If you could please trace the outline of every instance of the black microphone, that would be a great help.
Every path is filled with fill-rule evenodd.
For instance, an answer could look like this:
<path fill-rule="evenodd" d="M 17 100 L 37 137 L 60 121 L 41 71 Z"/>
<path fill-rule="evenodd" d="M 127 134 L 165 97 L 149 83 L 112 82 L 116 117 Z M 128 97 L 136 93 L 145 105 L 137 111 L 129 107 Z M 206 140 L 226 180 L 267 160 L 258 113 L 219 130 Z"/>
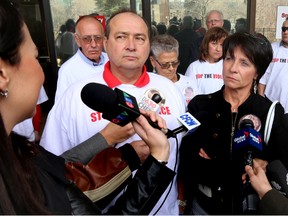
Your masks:
<path fill-rule="evenodd" d="M 245 165 L 249 165 L 253 167 L 253 155 L 257 152 L 262 151 L 262 141 L 261 134 L 254 129 L 254 125 L 252 120 L 248 119 L 244 119 L 240 124 L 240 130 L 236 132 L 234 136 L 233 149 L 233 158 L 240 161 L 244 159 L 243 169 Z M 256 213 L 259 200 L 259 198 L 255 191 L 252 187 L 248 177 L 246 177 L 246 182 L 243 186 L 242 191 L 243 198 L 242 203 L 242 207 L 243 213 L 248 214 L 252 214 Z"/>
<path fill-rule="evenodd" d="M 84 103 L 90 108 L 94 110 L 102 113 L 102 117 L 118 125 L 123 126 L 133 121 L 141 115 L 137 102 L 135 97 L 117 88 L 114 90 L 105 85 L 97 83 L 87 83 L 83 88 L 81 92 L 81 98 Z M 168 137 L 174 137 L 174 133 L 168 129 L 161 129 L 156 122 L 152 122 L 150 118 L 146 118 L 151 126 L 160 130 Z"/>
<path fill-rule="evenodd" d="M 157 113 L 158 112 L 162 104 L 161 105 L 162 97 L 161 98 L 160 93 L 161 92 L 157 93 L 159 91 L 153 89 L 149 91 L 152 92 L 154 90 L 154 91 L 152 96 L 147 96 L 150 94 L 146 93 L 140 98 L 140 99 L 138 103 L 138 107 L 144 110 L 151 110 Z"/>
<path fill-rule="evenodd" d="M 272 187 L 277 190 L 282 194 L 288 198 L 288 172 L 286 168 L 280 160 L 275 160 L 273 161 L 268 163 L 268 164 L 266 167 L 266 171 L 267 177 Z"/>

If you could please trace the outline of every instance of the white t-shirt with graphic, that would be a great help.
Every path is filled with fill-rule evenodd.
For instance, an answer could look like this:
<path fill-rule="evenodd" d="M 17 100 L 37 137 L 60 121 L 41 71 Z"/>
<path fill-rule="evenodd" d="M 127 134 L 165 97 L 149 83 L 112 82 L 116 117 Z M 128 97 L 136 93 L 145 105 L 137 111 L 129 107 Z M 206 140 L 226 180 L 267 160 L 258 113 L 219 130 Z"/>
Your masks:
<path fill-rule="evenodd" d="M 220 90 L 224 83 L 223 80 L 222 72 L 223 68 L 223 61 L 222 59 L 218 62 L 214 63 L 210 63 L 206 61 L 205 62 L 201 62 L 198 60 L 191 63 L 187 69 L 185 75 L 189 77 L 192 80 L 193 86 L 197 86 L 198 92 L 200 94 L 208 94 Z"/>
<path fill-rule="evenodd" d="M 193 97 L 199 93 L 197 86 L 192 81 L 190 78 L 181 74 L 179 74 L 180 78 L 179 79 L 175 84 L 183 95 L 185 99 L 186 103 L 187 105 Z"/>
<path fill-rule="evenodd" d="M 264 94 L 272 101 L 278 100 L 284 108 L 286 114 L 288 111 L 288 90 L 287 86 L 288 80 L 288 48 L 283 47 L 285 46 L 280 46 L 280 42 L 274 42 L 276 43 L 272 43 L 273 53 L 273 59 L 266 71 L 264 75 L 262 77 L 259 82 L 262 84 L 266 85 Z"/>

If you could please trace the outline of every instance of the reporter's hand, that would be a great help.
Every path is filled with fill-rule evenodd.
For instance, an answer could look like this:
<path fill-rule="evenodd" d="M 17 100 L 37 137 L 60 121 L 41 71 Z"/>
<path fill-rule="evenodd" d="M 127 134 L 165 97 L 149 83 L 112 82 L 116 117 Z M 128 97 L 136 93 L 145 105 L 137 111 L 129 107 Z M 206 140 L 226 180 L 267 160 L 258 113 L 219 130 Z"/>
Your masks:
<path fill-rule="evenodd" d="M 260 166 L 264 171 L 265 173 L 266 171 L 266 167 L 268 163 L 266 160 L 263 160 L 258 158 L 254 158 L 253 160 L 253 164 L 254 164 L 255 160 L 259 167 Z M 242 180 L 244 184 L 246 181 L 247 172 L 246 174 L 245 172 L 242 176 Z"/>
<path fill-rule="evenodd" d="M 253 168 L 251 166 L 247 165 L 245 166 L 245 170 L 247 173 L 250 179 L 251 184 L 252 186 L 258 194 L 259 198 L 262 199 L 262 198 L 268 191 L 272 189 L 272 188 L 268 180 L 264 170 L 256 160 L 253 160 L 254 171 Z"/>
<path fill-rule="evenodd" d="M 150 153 L 150 150 L 148 145 L 142 140 L 136 140 L 138 141 L 134 141 L 129 144 L 133 147 L 137 154 L 142 164 L 145 160 L 146 160 Z"/>
<path fill-rule="evenodd" d="M 258 166 L 260 166 L 264 171 L 265 173 L 266 171 L 266 167 L 268 164 L 269 163 L 265 160 L 260 159 L 258 158 L 254 158 L 253 161 L 253 165 L 255 161 L 257 162 Z"/>
<path fill-rule="evenodd" d="M 126 140 L 135 134 L 135 131 L 131 123 L 128 124 L 123 127 L 120 126 L 110 122 L 106 125 L 107 126 L 100 131 L 100 132 L 102 136 L 106 139 L 106 141 L 110 146 L 124 141 Z"/>
<path fill-rule="evenodd" d="M 132 123 L 136 132 L 145 142 L 149 147 L 150 149 L 151 154 L 155 159 L 159 160 L 168 161 L 169 156 L 170 146 L 167 138 L 161 130 L 153 128 L 148 122 L 144 116 L 143 115 L 147 116 L 154 122 L 158 121 L 157 122 L 159 127 L 162 128 L 167 128 L 166 126 L 166 122 L 159 116 L 154 113 L 156 112 L 149 111 L 145 111 L 141 110 L 142 115 L 141 115 Z"/>

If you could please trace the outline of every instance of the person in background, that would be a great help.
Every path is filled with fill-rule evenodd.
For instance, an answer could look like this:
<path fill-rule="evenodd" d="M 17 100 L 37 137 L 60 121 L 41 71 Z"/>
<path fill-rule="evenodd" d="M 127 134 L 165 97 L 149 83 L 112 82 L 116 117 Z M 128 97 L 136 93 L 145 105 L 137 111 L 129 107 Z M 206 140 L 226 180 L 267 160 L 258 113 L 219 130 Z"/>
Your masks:
<path fill-rule="evenodd" d="M 178 67 L 177 72 L 181 74 L 184 74 L 187 68 L 191 62 L 191 54 L 192 56 L 191 49 L 190 49 L 194 41 L 196 41 L 199 37 L 198 35 L 193 28 L 194 24 L 193 19 L 191 16 L 184 16 L 183 21 L 179 32 L 174 35 L 179 44 L 179 58 L 180 64 Z"/>
<path fill-rule="evenodd" d="M 209 29 L 205 35 L 201 45 L 200 50 L 201 54 L 199 60 L 195 61 L 189 65 L 185 74 L 185 75 L 189 77 L 193 84 L 193 86 L 196 86 L 198 90 L 198 94 L 206 94 L 211 93 L 220 89 L 223 85 L 222 69 L 223 69 L 222 51 L 222 47 L 224 39 L 228 36 L 228 32 L 224 29 L 220 27 L 214 27 Z"/>
<path fill-rule="evenodd" d="M 206 15 L 205 19 L 206 21 L 207 31 L 213 27 L 223 27 L 224 25 L 224 19 L 223 14 L 221 11 L 217 10 L 210 10 Z M 195 61 L 199 59 L 201 54 L 200 53 L 200 47 L 204 38 L 205 34 L 204 35 L 200 37 L 195 41 L 193 43 L 191 49 L 191 58 L 190 63 Z"/>
<path fill-rule="evenodd" d="M 229 20 L 225 19 L 223 20 L 224 22 L 223 27 L 230 35 L 231 29 L 231 22 Z"/>
<path fill-rule="evenodd" d="M 60 67 L 58 74 L 57 87 L 55 95 L 55 101 L 57 101 L 63 94 L 68 87 L 74 83 L 80 80 L 84 79 L 97 73 L 103 71 L 105 63 L 108 61 L 108 57 L 106 53 L 102 51 L 103 49 L 103 41 L 105 33 L 102 25 L 97 19 L 94 15 L 85 15 L 87 16 L 82 16 L 77 20 L 76 25 L 75 39 L 79 48 L 77 52 L 66 62 Z"/>
<path fill-rule="evenodd" d="M 167 33 L 167 34 L 173 36 L 180 31 L 179 30 L 179 29 L 177 25 L 175 24 L 171 24 L 168 26 Z"/>
<path fill-rule="evenodd" d="M 165 24 L 166 23 L 161 22 L 156 25 L 157 31 L 159 35 L 164 34 L 168 33 L 167 32 L 167 28 Z"/>
<path fill-rule="evenodd" d="M 244 18 L 240 18 L 236 20 L 235 28 L 235 32 L 248 32 L 247 20 Z"/>
<path fill-rule="evenodd" d="M 130 10 L 124 9 L 115 13 L 108 19 L 106 31 L 106 36 L 103 43 L 105 50 L 108 54 L 109 60 L 105 65 L 103 72 L 97 73 L 93 76 L 81 81 L 77 82 L 66 90 L 61 99 L 56 102 L 50 111 L 45 125 L 40 144 L 48 150 L 58 155 L 78 145 L 93 136 L 107 126 L 109 121 L 103 118 L 101 112 L 93 110 L 84 104 L 81 98 L 81 92 L 84 86 L 88 83 L 98 83 L 106 85 L 113 89 L 117 87 L 121 90 L 135 97 L 138 102 L 152 90 L 157 88 L 165 102 L 161 107 L 159 114 L 166 121 L 169 128 L 178 128 L 180 124 L 177 118 L 185 112 L 186 108 L 183 97 L 175 85 L 169 80 L 159 75 L 147 72 L 144 63 L 148 58 L 150 50 L 150 39 L 151 35 L 150 28 L 142 17 Z M 158 201 L 151 212 L 151 214 L 178 214 L 177 195 L 177 189 L 175 180 Z M 115 137 L 119 139 L 113 142 L 117 148 L 128 142 L 137 141 L 142 142 L 141 138 L 134 133 L 128 133 L 131 128 L 130 123 L 125 126 L 127 131 L 121 131 L 122 127 L 118 126 L 117 131 L 109 131 Z M 178 133 L 175 138 L 169 139 L 170 147 L 170 155 L 167 167 L 175 170 L 177 166 L 179 142 L 182 140 L 182 134 Z"/>
<path fill-rule="evenodd" d="M 66 28 L 66 30 L 63 34 L 61 38 L 60 48 L 60 52 L 62 53 L 61 65 L 62 64 L 75 54 L 78 48 L 74 37 L 75 27 L 75 23 L 73 19 L 68 19 L 65 24 Z"/>
<path fill-rule="evenodd" d="M 255 89 L 260 78 L 264 74 L 272 59 L 273 53 L 270 43 L 267 38 L 245 33 L 234 33 L 226 38 L 223 44 L 223 75 L 224 85 L 219 91 L 205 95 L 198 95 L 193 98 L 188 105 L 188 110 L 192 115 L 197 116 L 201 124 L 194 133 L 188 135 L 183 138 L 180 148 L 180 160 L 178 172 L 178 177 L 183 187 L 179 187 L 182 191 L 180 199 L 183 201 L 187 200 L 186 214 L 215 214 L 220 215 L 227 214 L 231 215 L 236 214 L 251 214 L 247 209 L 245 200 L 247 196 L 243 183 L 242 175 L 245 173 L 245 154 L 241 153 L 241 149 L 237 150 L 234 148 L 242 144 L 236 142 L 239 138 L 238 131 L 243 129 L 239 126 L 243 119 L 254 119 L 254 122 L 262 126 L 258 130 L 263 136 L 268 112 L 272 102 L 256 93 Z M 288 165 L 288 151 L 287 138 L 288 128 L 284 121 L 284 108 L 278 103 L 275 108 L 275 115 L 270 137 L 268 143 L 262 142 L 262 151 L 258 151 L 254 148 L 252 152 L 254 160 L 257 160 L 261 167 L 265 168 L 268 162 L 275 160 L 280 160 L 287 169 Z M 257 212 L 257 203 L 251 207 L 256 209 L 255 215 Z"/>
<path fill-rule="evenodd" d="M 155 25 L 151 25 L 152 37 L 156 36 L 157 34 L 158 36 L 158 31 L 156 26 Z"/>
<path fill-rule="evenodd" d="M 55 214 L 68 215 L 85 215 L 89 214 L 96 215 L 101 214 L 99 208 L 95 205 L 71 182 L 66 179 L 64 170 L 65 164 L 63 158 L 53 155 L 34 143 L 12 132 L 12 128 L 18 123 L 33 116 L 39 93 L 44 81 L 44 73 L 37 59 L 38 51 L 30 36 L 27 26 L 16 8 L 16 4 L 6 0 L 0 0 L 0 113 L 0 213 L 4 215 L 14 215 L 18 214 L 31 215 Z M 144 116 L 139 116 L 133 124 L 135 129 L 150 147 L 151 154 L 143 164 L 123 195 L 119 198 L 114 206 L 110 208 L 109 214 L 127 215 L 140 213 L 142 209 L 156 202 L 159 197 L 154 193 L 162 192 L 170 183 L 175 173 L 157 160 L 164 161 L 169 160 L 169 144 L 167 139 L 161 131 L 151 127 Z M 160 128 L 166 128 L 166 123 L 152 112 L 146 112 L 141 113 L 150 117 L 152 121 L 157 121 Z"/>
<path fill-rule="evenodd" d="M 65 31 L 66 33 L 66 25 L 64 24 L 62 25 L 61 25 L 57 36 L 55 42 L 55 46 L 57 58 L 58 59 L 61 61 L 62 57 L 63 59 L 62 53 L 60 49 L 61 45 L 61 38 L 64 33 Z"/>
<path fill-rule="evenodd" d="M 288 111 L 288 91 L 287 86 L 288 76 L 287 72 L 288 68 L 287 60 L 288 52 L 288 18 L 282 23 L 281 41 L 272 43 L 273 53 L 273 59 L 264 75 L 260 80 L 258 88 L 258 92 L 259 94 L 268 98 L 273 101 L 278 100 L 284 107 L 286 114 Z"/>
<path fill-rule="evenodd" d="M 177 40 L 173 37 L 169 35 L 160 35 L 152 38 L 150 59 L 151 63 L 155 69 L 156 73 L 169 79 L 174 83 L 185 97 L 186 103 L 188 104 L 192 98 L 196 95 L 198 91 L 196 87 L 192 85 L 192 80 L 187 77 L 181 74 L 177 73 L 177 68 L 180 63 L 178 59 L 179 51 L 179 44 Z"/>

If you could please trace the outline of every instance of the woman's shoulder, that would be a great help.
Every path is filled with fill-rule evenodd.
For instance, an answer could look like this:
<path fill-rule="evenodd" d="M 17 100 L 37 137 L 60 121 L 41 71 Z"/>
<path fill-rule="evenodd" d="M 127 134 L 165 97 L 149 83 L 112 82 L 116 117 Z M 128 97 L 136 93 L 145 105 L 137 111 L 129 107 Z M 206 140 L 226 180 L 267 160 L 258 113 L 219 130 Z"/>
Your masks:
<path fill-rule="evenodd" d="M 223 100 L 222 91 L 223 90 L 220 90 L 213 93 L 207 94 L 201 94 L 197 95 L 189 102 L 188 106 L 188 110 L 192 112 L 196 110 L 197 112 L 201 110 L 209 110 L 215 108 L 214 104 L 218 103 Z"/>
<path fill-rule="evenodd" d="M 39 152 L 35 155 L 34 159 L 34 163 L 39 169 L 39 171 L 49 173 L 49 175 L 50 175 L 66 184 L 68 184 L 68 180 L 66 179 L 65 172 L 65 161 L 62 157 L 58 156 L 55 155 L 46 150 L 41 146 L 39 146 Z"/>

